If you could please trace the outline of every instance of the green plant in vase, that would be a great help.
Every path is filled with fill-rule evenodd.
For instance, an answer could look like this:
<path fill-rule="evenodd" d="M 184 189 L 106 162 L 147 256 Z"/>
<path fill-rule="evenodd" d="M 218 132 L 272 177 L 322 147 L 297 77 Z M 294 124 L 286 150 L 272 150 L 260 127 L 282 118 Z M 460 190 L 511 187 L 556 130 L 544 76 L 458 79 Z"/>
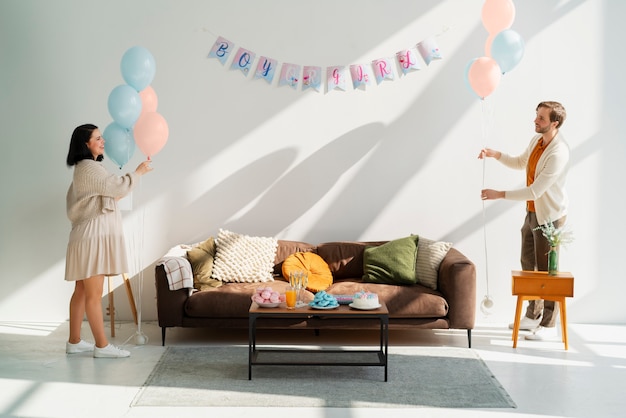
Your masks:
<path fill-rule="evenodd" d="M 549 221 L 547 224 L 539 226 L 533 230 L 541 230 L 543 236 L 547 239 L 550 246 L 550 249 L 547 255 L 548 257 L 548 275 L 556 275 L 558 271 L 558 264 L 559 254 L 558 252 L 561 245 L 565 246 L 574 241 L 573 232 L 564 225 L 558 228 L 554 226 L 553 222 Z"/>

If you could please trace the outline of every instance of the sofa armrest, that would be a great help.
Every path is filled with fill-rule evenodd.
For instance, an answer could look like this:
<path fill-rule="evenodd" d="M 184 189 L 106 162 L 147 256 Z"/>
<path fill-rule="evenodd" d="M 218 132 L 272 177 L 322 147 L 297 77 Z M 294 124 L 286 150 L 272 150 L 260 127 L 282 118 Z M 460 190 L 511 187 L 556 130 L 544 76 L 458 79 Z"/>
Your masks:
<path fill-rule="evenodd" d="M 189 289 L 170 290 L 164 266 L 160 264 L 155 267 L 155 278 L 157 305 L 158 322 L 160 327 L 168 327 L 183 326 L 184 309 L 185 303 L 189 296 Z"/>
<path fill-rule="evenodd" d="M 450 328 L 457 329 L 474 329 L 476 310 L 476 271 L 475 266 L 464 254 L 452 247 L 440 265 L 438 276 L 438 288 L 449 304 L 449 309 L 448 316 L 450 323 Z"/>

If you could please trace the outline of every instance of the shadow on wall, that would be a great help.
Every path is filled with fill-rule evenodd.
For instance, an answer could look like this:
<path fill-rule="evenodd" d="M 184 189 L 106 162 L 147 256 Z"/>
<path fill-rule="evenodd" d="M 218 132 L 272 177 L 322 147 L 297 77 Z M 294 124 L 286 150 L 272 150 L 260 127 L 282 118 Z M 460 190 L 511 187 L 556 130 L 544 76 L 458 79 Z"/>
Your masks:
<path fill-rule="evenodd" d="M 300 238 L 307 241 L 359 238 L 357 234 L 367 228 L 393 198 L 425 165 L 440 139 L 447 136 L 453 124 L 430 124 L 420 120 L 420 115 L 431 113 L 448 114 L 458 117 L 468 111 L 477 99 L 467 92 L 463 71 L 468 61 L 479 55 L 486 36 L 483 26 L 478 26 L 457 50 L 462 51 L 439 63 L 443 68 L 424 91 L 396 121 L 385 127 L 380 124 L 365 125 L 352 131 L 320 149 L 293 169 L 286 171 L 295 158 L 295 151 L 287 149 L 270 154 L 245 167 L 209 191 L 182 212 L 185 218 L 198 219 L 199 229 L 169 232 L 185 242 L 203 240 L 220 227 L 240 231 L 254 230 L 255 234 L 275 235 L 276 231 L 284 229 L 301 216 L 326 194 L 347 170 L 363 159 L 367 158 L 331 206 L 311 228 L 312 233 Z M 524 34 L 526 39 L 532 38 L 543 28 L 582 4 L 584 0 L 569 2 L 561 7 L 556 0 L 536 6 L 517 6 L 518 19 L 533 15 L 529 28 Z M 452 241 L 458 241 L 482 228 L 482 214 L 467 214 L 467 221 L 445 239 Z M 440 183 L 436 188 L 453 192 L 456 184 L 452 178 L 431 179 Z M 503 214 L 509 207 L 505 202 L 490 208 L 489 217 Z M 259 201 L 240 218 L 234 221 L 227 220 L 260 197 Z M 450 90 L 450 80 L 456 80 L 455 90 L 460 94 L 451 97 L 442 97 L 441 92 Z M 535 14 L 538 6 L 553 13 Z M 297 197 L 285 204 L 288 195 Z M 179 227 L 172 224 L 173 231 Z M 419 134 L 414 128 L 419 125 Z"/>
<path fill-rule="evenodd" d="M 284 149 L 264 156 L 244 167 L 217 185 L 179 213 L 181 217 L 196 220 L 196 225 L 181 230 L 180 225 L 173 223 L 168 225 L 167 235 L 176 238 L 172 245 L 200 241 L 215 233 L 219 227 L 243 233 L 252 230 L 261 235 L 274 235 L 276 231 L 285 229 L 325 196 L 346 171 L 359 162 L 364 162 L 329 208 L 311 228 L 312 233 L 298 238 L 310 242 L 354 239 L 376 219 L 387 204 L 423 167 L 441 139 L 448 134 L 452 125 L 420 123 L 420 115 L 436 113 L 453 115 L 456 119 L 468 111 L 477 99 L 467 92 L 463 71 L 468 61 L 480 54 L 486 35 L 482 26 L 478 26 L 458 49 L 459 52 L 440 62 L 443 68 L 424 91 L 400 117 L 389 125 L 370 124 L 359 127 L 326 145 L 294 167 L 290 168 L 297 156 L 295 149 Z M 517 5 L 517 19 L 526 21 L 524 36 L 527 41 L 535 36 L 545 27 L 583 4 L 585 0 L 571 1 L 564 4 L 555 0 L 538 3 L 522 3 Z M 482 213 L 465 213 L 463 224 L 441 239 L 457 242 L 475 233 L 483 227 Z M 492 220 L 509 210 L 511 202 L 498 202 L 488 208 L 487 215 Z M 432 179 L 441 182 L 437 188 L 454 192 L 454 178 Z M 451 80 L 455 80 L 454 90 L 459 93 L 453 97 L 442 96 L 441 91 L 449 90 Z M 232 215 L 255 203 L 241 218 L 231 221 Z M 153 280 L 154 263 L 145 269 L 147 282 Z M 576 149 L 572 156 L 572 166 L 581 160 L 580 152 Z M 419 135 L 413 133 L 419 123 Z"/>

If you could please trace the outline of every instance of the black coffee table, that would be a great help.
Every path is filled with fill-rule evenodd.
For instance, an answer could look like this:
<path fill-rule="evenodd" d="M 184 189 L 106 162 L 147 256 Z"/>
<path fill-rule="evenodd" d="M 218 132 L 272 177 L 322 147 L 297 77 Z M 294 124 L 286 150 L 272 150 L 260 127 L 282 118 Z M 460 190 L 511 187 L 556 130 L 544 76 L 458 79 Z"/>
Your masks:
<path fill-rule="evenodd" d="M 380 308 L 369 310 L 362 310 L 354 309 L 345 304 L 333 309 L 316 309 L 306 306 L 288 310 L 282 303 L 279 307 L 271 308 L 264 308 L 252 301 L 249 311 L 249 352 L 248 379 L 252 380 L 252 366 L 262 365 L 287 366 L 379 366 L 384 368 L 384 381 L 388 381 L 388 338 L 389 320 L 387 306 L 382 302 Z M 257 329 L 257 322 L 258 318 L 317 319 L 324 319 L 332 328 L 332 320 L 347 320 L 354 321 L 352 328 L 359 329 L 359 321 L 376 319 L 380 324 L 380 340 L 378 349 L 315 349 L 294 347 L 284 348 L 259 348 L 256 343 Z M 270 353 L 297 353 L 297 356 L 278 356 L 266 355 Z M 357 357 L 365 357 L 365 360 L 358 360 Z M 313 356 L 309 354 L 317 353 Z M 320 357 L 324 357 L 323 361 Z"/>

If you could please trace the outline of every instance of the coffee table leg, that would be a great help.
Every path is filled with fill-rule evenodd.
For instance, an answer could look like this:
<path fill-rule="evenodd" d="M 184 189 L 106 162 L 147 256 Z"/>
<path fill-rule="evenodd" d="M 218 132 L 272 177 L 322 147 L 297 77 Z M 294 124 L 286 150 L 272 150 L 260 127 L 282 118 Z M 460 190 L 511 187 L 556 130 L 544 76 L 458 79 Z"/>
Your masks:
<path fill-rule="evenodd" d="M 385 323 L 385 383 L 387 380 L 387 371 L 389 364 L 389 318 L 387 317 L 384 319 Z"/>
<path fill-rule="evenodd" d="M 380 330 L 380 350 L 383 357 L 384 371 L 384 381 L 387 382 L 388 380 L 388 317 L 380 317 L 380 323 L 381 321 Z"/>
<path fill-rule="evenodd" d="M 248 380 L 251 380 L 252 376 L 252 361 L 255 349 L 256 341 L 255 342 L 256 337 L 255 333 L 256 329 L 256 315 L 249 315 L 249 350 L 248 373 Z"/>

